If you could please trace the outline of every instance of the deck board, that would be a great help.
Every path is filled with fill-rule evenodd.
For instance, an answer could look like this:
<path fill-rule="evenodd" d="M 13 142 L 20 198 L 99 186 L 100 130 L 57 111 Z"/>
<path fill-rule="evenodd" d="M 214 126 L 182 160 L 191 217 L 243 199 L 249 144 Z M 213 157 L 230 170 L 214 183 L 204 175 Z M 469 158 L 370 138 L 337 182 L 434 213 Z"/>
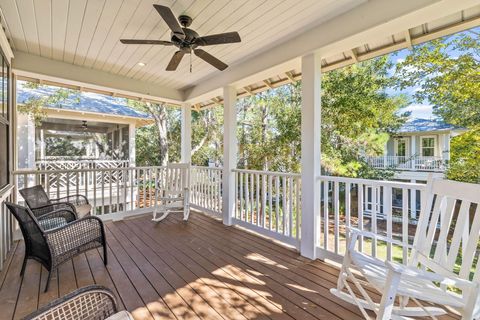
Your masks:
<path fill-rule="evenodd" d="M 47 272 L 36 261 L 29 261 L 26 275 L 23 279 L 19 276 L 24 250 L 23 242 L 16 245 L 10 261 L 1 275 L 2 283 L 0 289 L 0 319 L 18 319 L 48 302 L 77 288 L 96 283 L 109 287 L 118 298 L 119 308 L 131 311 L 136 319 L 271 319 L 275 320 L 310 319 L 361 319 L 361 313 L 357 308 L 330 295 L 329 289 L 335 286 L 339 267 L 319 261 L 311 261 L 300 256 L 296 252 L 266 239 L 234 227 L 226 227 L 220 222 L 193 211 L 187 224 L 180 217 L 172 215 L 159 224 L 151 223 L 149 215 L 117 222 L 106 222 L 109 264 L 104 268 L 102 249 L 91 250 L 62 265 L 52 277 L 49 292 L 43 293 Z M 440 319 L 454 319 L 457 317 L 447 316 Z"/>

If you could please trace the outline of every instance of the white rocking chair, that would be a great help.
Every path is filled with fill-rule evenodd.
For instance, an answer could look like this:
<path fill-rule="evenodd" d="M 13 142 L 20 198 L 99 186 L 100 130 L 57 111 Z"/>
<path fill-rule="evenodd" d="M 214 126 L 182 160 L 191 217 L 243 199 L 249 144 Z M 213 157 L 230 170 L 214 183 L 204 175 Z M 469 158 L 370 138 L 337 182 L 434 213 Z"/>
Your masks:
<path fill-rule="evenodd" d="M 426 200 L 422 208 L 413 244 L 410 248 L 409 262 L 405 265 L 376 259 L 356 250 L 357 238 L 362 236 L 392 243 L 397 246 L 404 246 L 401 242 L 356 229 L 350 229 L 349 243 L 336 289 L 331 289 L 331 293 L 346 301 L 357 305 L 366 319 L 372 319 L 366 310 L 373 310 L 377 319 L 410 319 L 407 317 L 428 316 L 432 318 L 447 313 L 443 308 L 422 305 L 419 300 L 448 307 L 457 311 L 465 319 L 480 319 L 480 264 L 477 260 L 479 256 L 480 224 L 480 185 L 441 180 L 434 180 L 427 184 Z M 365 287 L 373 288 L 381 294 L 381 301 L 375 302 Z M 355 270 L 359 271 L 363 277 L 359 277 Z M 356 287 L 357 293 L 353 292 Z"/>
<path fill-rule="evenodd" d="M 155 193 L 155 202 L 152 221 L 158 222 L 164 219 L 172 212 L 183 212 L 183 220 L 187 222 L 190 211 L 190 205 L 189 201 L 190 197 L 190 182 L 189 177 L 190 165 L 182 163 L 183 164 L 168 164 L 165 171 L 161 175 L 156 184 Z"/>

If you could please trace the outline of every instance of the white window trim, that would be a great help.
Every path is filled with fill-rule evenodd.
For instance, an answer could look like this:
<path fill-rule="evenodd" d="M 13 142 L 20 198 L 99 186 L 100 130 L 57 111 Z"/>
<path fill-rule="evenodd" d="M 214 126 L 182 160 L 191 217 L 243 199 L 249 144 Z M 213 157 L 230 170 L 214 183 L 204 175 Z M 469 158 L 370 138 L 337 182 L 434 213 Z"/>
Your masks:
<path fill-rule="evenodd" d="M 424 136 L 420 136 L 420 140 L 419 151 L 420 156 L 423 157 L 423 139 L 428 138 L 433 138 L 434 140 L 434 155 L 432 156 L 437 157 L 438 155 L 438 151 L 437 136 L 435 135 L 426 135 Z"/>

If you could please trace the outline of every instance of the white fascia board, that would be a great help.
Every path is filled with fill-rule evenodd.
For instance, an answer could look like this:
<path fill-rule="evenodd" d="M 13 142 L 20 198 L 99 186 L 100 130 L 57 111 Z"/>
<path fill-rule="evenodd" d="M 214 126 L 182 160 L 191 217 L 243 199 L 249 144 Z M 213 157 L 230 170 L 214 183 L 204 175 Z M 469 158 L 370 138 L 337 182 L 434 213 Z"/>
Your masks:
<path fill-rule="evenodd" d="M 198 85 L 185 89 L 185 100 L 193 104 L 203 101 L 218 94 L 223 86 L 228 85 L 241 88 L 246 79 L 256 79 L 250 83 L 263 80 L 287 70 L 300 68 L 300 57 L 313 52 L 319 52 L 323 58 L 350 50 L 372 40 L 398 33 L 428 22 L 456 13 L 479 4 L 477 0 L 370 0 L 337 17 L 319 25 L 272 48 L 266 52 L 261 53 L 244 62 L 232 66 L 222 73 L 203 80 Z M 274 73 L 282 64 L 288 66 L 280 72 Z"/>
<path fill-rule="evenodd" d="M 13 69 L 14 73 L 20 76 L 35 78 L 81 87 L 85 87 L 97 90 L 109 91 L 124 95 L 153 100 L 159 100 L 164 102 L 177 104 L 181 103 L 183 99 L 183 95 L 182 91 L 159 86 L 153 83 L 146 82 L 128 78 L 97 70 L 46 58 L 22 52 L 16 51 L 13 61 Z"/>

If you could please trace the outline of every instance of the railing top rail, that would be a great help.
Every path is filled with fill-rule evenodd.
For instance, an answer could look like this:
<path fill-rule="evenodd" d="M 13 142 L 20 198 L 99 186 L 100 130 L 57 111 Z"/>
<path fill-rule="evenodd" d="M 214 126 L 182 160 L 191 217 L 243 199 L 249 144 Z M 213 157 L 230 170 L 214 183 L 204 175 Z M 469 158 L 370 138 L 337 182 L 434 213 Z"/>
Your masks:
<path fill-rule="evenodd" d="M 32 174 L 50 174 L 55 173 L 59 174 L 64 173 L 76 173 L 93 172 L 91 171 L 100 172 L 116 171 L 123 170 L 140 170 L 159 169 L 163 169 L 167 167 L 163 166 L 144 166 L 142 167 L 125 167 L 103 168 L 92 168 L 80 169 L 58 170 L 35 170 L 29 169 L 23 170 L 25 169 L 16 170 L 12 173 L 15 175 Z"/>
<path fill-rule="evenodd" d="M 341 177 L 333 176 L 319 176 L 318 179 L 322 181 L 351 182 L 349 183 L 370 185 L 379 186 L 386 186 L 396 188 L 407 188 L 411 189 L 422 190 L 427 189 L 425 184 L 405 182 L 392 181 L 378 180 L 358 178 Z"/>
<path fill-rule="evenodd" d="M 11 193 L 14 188 L 14 185 L 8 185 L 2 189 L 0 189 L 0 203 L 2 203 Z"/>
<path fill-rule="evenodd" d="M 223 169 L 223 167 L 215 167 L 199 166 L 191 166 L 191 168 L 196 169 L 206 169 L 211 170 L 222 171 Z"/>
<path fill-rule="evenodd" d="M 277 172 L 269 171 L 252 170 L 242 169 L 232 169 L 232 172 L 248 173 L 255 174 L 267 175 L 274 176 L 284 176 L 289 177 L 300 178 L 302 174 L 292 173 Z"/>

